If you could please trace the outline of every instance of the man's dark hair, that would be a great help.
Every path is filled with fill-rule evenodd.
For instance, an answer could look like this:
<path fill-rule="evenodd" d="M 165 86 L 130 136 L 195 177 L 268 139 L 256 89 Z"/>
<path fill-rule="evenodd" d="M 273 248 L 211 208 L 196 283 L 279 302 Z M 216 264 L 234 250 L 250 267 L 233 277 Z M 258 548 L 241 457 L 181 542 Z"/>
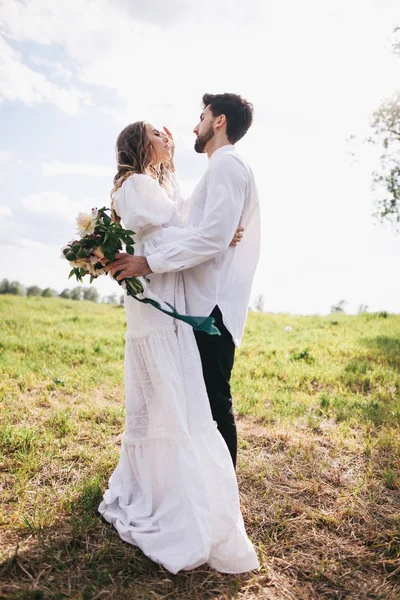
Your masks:
<path fill-rule="evenodd" d="M 253 105 L 244 99 L 239 95 L 230 93 L 218 94 L 209 94 L 205 93 L 202 99 L 204 109 L 209 106 L 214 118 L 223 114 L 226 116 L 227 124 L 226 132 L 229 141 L 233 144 L 243 137 L 251 125 L 253 120 Z"/>

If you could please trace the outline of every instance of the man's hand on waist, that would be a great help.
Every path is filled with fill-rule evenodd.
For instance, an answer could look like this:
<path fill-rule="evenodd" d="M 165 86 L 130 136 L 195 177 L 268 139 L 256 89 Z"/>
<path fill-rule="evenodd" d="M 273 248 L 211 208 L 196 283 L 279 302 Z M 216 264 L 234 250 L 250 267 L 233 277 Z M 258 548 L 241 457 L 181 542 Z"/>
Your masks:
<path fill-rule="evenodd" d="M 124 252 L 119 252 L 115 257 L 113 262 L 106 263 L 104 267 L 108 274 L 109 272 L 114 277 L 116 272 L 120 272 L 116 278 L 118 281 L 133 277 L 145 276 L 152 273 L 146 257 L 134 256 Z"/>

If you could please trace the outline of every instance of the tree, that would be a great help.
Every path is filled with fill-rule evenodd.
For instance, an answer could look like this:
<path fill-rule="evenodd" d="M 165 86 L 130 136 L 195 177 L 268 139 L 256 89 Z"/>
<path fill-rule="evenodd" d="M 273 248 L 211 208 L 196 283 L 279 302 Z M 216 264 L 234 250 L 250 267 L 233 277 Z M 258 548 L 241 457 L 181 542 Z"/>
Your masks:
<path fill-rule="evenodd" d="M 42 291 L 41 296 L 44 297 L 53 297 L 57 295 L 57 292 L 54 290 L 50 288 L 46 288 Z"/>
<path fill-rule="evenodd" d="M 345 312 L 344 308 L 346 304 L 348 304 L 346 300 L 342 299 L 336 304 L 335 305 L 331 305 L 331 313 L 343 313 Z"/>
<path fill-rule="evenodd" d="M 39 286 L 35 285 L 34 285 L 27 288 L 27 296 L 41 296 L 42 294 L 42 290 Z"/>
<path fill-rule="evenodd" d="M 399 26 L 395 26 L 393 30 L 393 38 L 392 49 L 394 53 L 395 54 L 400 57 L 400 24 Z"/>
<path fill-rule="evenodd" d="M 86 300 L 94 302 L 98 302 L 99 298 L 99 294 L 96 288 L 92 287 L 84 287 L 83 290 L 83 299 Z"/>
<path fill-rule="evenodd" d="M 264 311 L 265 303 L 265 299 L 263 294 L 257 295 L 254 301 L 254 306 L 256 311 L 262 312 Z"/>
<path fill-rule="evenodd" d="M 400 91 L 397 91 L 391 98 L 387 98 L 372 115 L 371 124 L 374 133 L 368 138 L 369 142 L 381 147 L 383 152 L 380 157 L 380 168 L 373 173 L 374 188 L 379 192 L 376 201 L 376 212 L 374 216 L 381 222 L 388 221 L 392 223 L 398 228 L 400 221 Z M 400 57 L 400 25 L 393 30 L 394 37 L 392 47 L 394 53 Z"/>
<path fill-rule="evenodd" d="M 111 304 L 116 304 L 118 303 L 118 299 L 116 294 L 114 292 L 113 294 L 106 296 L 103 297 L 102 302 L 102 303 Z"/>
<path fill-rule="evenodd" d="M 16 281 L 13 281 L 8 283 L 8 291 L 4 291 L 3 293 L 5 293 L 15 295 L 24 296 L 25 294 L 25 288 L 20 282 Z"/>
<path fill-rule="evenodd" d="M 0 294 L 9 294 L 23 296 L 25 295 L 26 291 L 25 287 L 21 283 L 17 281 L 10 281 L 5 278 L 0 282 Z"/>
<path fill-rule="evenodd" d="M 66 288 L 60 293 L 60 297 L 63 298 L 67 299 L 71 299 L 71 290 Z"/>
<path fill-rule="evenodd" d="M 71 296 L 70 296 L 72 300 L 76 300 L 78 301 L 82 300 L 82 288 L 80 287 L 76 287 L 71 290 Z"/>
<path fill-rule="evenodd" d="M 385 100 L 379 108 L 373 115 L 371 124 L 375 134 L 369 139 L 372 143 L 383 146 L 383 152 L 380 158 L 380 170 L 373 173 L 373 178 L 375 189 L 381 189 L 383 193 L 378 197 L 376 203 L 377 207 L 376 216 L 380 221 L 390 221 L 396 224 L 400 224 L 400 92 L 396 92 L 391 98 Z"/>
<path fill-rule="evenodd" d="M 1 282 L 0 285 L 0 294 L 6 294 L 10 293 L 9 290 L 10 288 L 10 284 L 8 280 L 4 278 Z"/>

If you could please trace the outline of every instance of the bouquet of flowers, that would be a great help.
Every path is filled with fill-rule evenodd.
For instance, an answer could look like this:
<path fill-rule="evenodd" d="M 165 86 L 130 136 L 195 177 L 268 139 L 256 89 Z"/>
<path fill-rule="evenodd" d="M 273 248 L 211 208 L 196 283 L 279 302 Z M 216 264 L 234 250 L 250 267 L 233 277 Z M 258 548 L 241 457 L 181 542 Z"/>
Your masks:
<path fill-rule="evenodd" d="M 90 284 L 96 278 L 106 273 L 102 259 L 112 262 L 117 252 L 123 248 L 123 243 L 128 254 L 134 254 L 134 244 L 132 236 L 134 232 L 123 228 L 106 214 L 110 210 L 105 207 L 99 209 L 93 208 L 89 214 L 79 213 L 76 220 L 80 239 L 69 242 L 62 250 L 62 257 L 67 259 L 73 267 L 69 274 L 69 279 L 74 275 L 81 284 L 85 275 L 90 275 Z M 144 288 L 142 281 L 145 278 L 130 278 L 120 282 L 131 296 L 143 292 Z"/>
<path fill-rule="evenodd" d="M 69 242 L 62 249 L 61 258 L 65 258 L 73 267 L 69 274 L 70 279 L 73 275 L 81 284 L 85 275 L 90 275 L 90 284 L 96 278 L 106 273 L 102 260 L 113 261 L 117 252 L 124 248 L 128 254 L 134 255 L 134 241 L 132 237 L 135 232 L 125 229 L 118 223 L 112 220 L 108 213 L 110 209 L 104 207 L 100 209 L 93 208 L 89 214 L 79 213 L 77 219 L 77 231 L 80 239 L 75 239 Z M 164 313 L 176 319 L 181 320 L 191 325 L 195 330 L 203 331 L 212 335 L 221 335 L 212 317 L 200 317 L 184 315 L 177 312 L 173 306 L 157 297 L 149 288 L 147 279 L 143 277 L 132 277 L 116 281 L 126 290 L 127 294 L 139 301 L 150 304 Z M 119 275 L 119 270 L 115 275 Z"/>

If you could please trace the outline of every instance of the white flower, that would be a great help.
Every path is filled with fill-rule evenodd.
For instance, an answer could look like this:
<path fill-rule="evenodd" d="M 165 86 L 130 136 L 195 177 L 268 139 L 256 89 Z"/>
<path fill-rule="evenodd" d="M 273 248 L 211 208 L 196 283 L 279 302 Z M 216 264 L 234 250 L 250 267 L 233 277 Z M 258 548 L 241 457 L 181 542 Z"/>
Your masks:
<path fill-rule="evenodd" d="M 293 331 L 293 328 L 290 326 L 288 325 L 284 327 L 284 330 L 289 332 Z"/>
<path fill-rule="evenodd" d="M 98 263 L 99 261 L 100 263 L 100 259 L 96 256 L 94 255 L 90 255 L 89 258 L 90 263 L 94 265 Z"/>
<path fill-rule="evenodd" d="M 81 237 L 88 235 L 93 233 L 95 228 L 98 216 L 98 212 L 96 209 L 92 209 L 90 214 L 82 213 L 80 212 L 76 220 L 78 228 L 78 232 Z"/>

